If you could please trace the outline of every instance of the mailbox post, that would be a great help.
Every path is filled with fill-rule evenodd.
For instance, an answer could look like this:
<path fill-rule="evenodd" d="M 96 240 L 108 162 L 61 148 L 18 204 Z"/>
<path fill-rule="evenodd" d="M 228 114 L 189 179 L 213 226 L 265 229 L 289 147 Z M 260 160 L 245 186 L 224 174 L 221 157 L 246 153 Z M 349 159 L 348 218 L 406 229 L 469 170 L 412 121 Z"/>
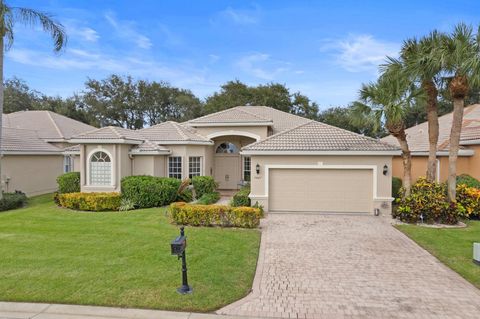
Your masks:
<path fill-rule="evenodd" d="M 182 258 L 182 286 L 176 290 L 181 294 L 188 294 L 193 292 L 192 288 L 188 284 L 187 272 L 186 257 L 186 247 L 187 243 L 186 241 L 186 237 L 184 233 L 184 229 L 183 225 L 180 229 L 180 236 L 176 237 L 171 243 L 171 251 L 172 255 L 178 256 L 178 259 Z"/>

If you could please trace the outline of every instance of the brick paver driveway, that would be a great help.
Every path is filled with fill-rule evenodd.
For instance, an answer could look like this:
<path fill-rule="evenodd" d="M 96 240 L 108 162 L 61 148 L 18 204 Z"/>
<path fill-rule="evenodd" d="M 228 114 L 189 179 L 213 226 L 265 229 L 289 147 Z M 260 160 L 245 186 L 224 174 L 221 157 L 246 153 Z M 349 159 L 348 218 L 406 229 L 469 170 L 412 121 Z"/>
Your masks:
<path fill-rule="evenodd" d="M 459 276 L 394 228 L 382 217 L 355 215 L 328 215 L 270 214 L 264 223 L 260 256 L 252 293 L 245 298 L 218 311 L 222 314 L 273 317 L 302 318 L 480 318 L 480 291 Z"/>

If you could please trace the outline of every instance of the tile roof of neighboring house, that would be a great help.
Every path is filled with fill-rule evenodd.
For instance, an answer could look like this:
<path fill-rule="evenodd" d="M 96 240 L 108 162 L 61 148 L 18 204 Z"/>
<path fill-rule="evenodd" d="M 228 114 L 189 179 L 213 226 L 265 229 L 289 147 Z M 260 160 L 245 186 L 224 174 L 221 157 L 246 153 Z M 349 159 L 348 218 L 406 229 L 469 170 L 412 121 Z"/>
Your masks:
<path fill-rule="evenodd" d="M 9 127 L 23 129 L 28 129 L 37 131 L 39 137 L 48 140 L 65 140 L 70 138 L 75 135 L 95 129 L 95 127 L 86 124 L 69 118 L 59 114 L 49 111 L 36 110 L 34 111 L 22 111 L 6 114 L 3 115 L 3 125 Z"/>
<path fill-rule="evenodd" d="M 145 139 L 139 135 L 137 131 L 132 130 L 114 126 L 107 126 L 102 128 L 101 128 L 90 131 L 72 137 L 73 141 L 82 140 L 125 140 L 142 141 Z"/>
<path fill-rule="evenodd" d="M 267 124 L 272 122 L 271 127 L 274 134 L 307 122 L 311 120 L 299 116 L 288 113 L 266 106 L 239 106 L 204 116 L 187 122 L 188 125 L 195 126 L 195 124 L 207 124 L 209 123 L 218 125 L 222 123 L 263 123 Z"/>
<path fill-rule="evenodd" d="M 480 144 L 480 104 L 475 104 L 465 108 L 461 134 L 461 143 L 469 141 L 479 140 L 478 144 Z M 408 143 L 411 151 L 414 152 L 428 152 L 429 148 L 428 133 L 428 122 L 425 122 L 418 125 L 411 127 L 406 130 Z M 446 151 L 449 147 L 449 142 L 452 120 L 452 113 L 450 113 L 439 117 L 439 130 L 438 151 Z M 394 145 L 398 145 L 397 139 L 390 135 L 381 140 Z"/>
<path fill-rule="evenodd" d="M 359 152 L 370 151 L 374 152 L 379 151 L 398 151 L 397 147 L 391 145 L 372 138 L 361 135 L 316 121 L 309 120 L 309 121 L 295 127 L 271 136 L 263 140 L 244 147 L 243 151 L 326 151 L 348 151 Z"/>
<path fill-rule="evenodd" d="M 36 131 L 32 130 L 14 128 L 6 127 L 2 127 L 2 136 L 1 151 L 4 153 L 23 153 L 27 154 L 32 153 L 60 153 L 62 150 L 45 141 L 39 137 Z"/>
<path fill-rule="evenodd" d="M 157 142 L 160 144 L 163 142 L 182 142 L 205 143 L 212 143 L 209 139 L 196 133 L 193 129 L 179 123 L 171 121 L 167 121 L 150 127 L 138 130 L 137 132 L 146 139 Z"/>

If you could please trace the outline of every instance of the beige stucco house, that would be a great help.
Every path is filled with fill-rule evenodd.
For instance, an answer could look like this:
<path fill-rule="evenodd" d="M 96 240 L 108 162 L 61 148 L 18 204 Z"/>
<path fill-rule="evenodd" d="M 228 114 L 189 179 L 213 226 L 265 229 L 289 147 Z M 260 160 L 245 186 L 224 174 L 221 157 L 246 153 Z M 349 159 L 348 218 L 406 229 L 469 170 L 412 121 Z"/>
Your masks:
<path fill-rule="evenodd" d="M 237 189 L 246 182 L 250 182 L 252 203 L 259 202 L 266 210 L 282 212 L 364 212 L 373 213 L 376 208 L 386 214 L 390 213 L 392 157 L 400 154 L 398 148 L 380 141 L 264 106 L 240 106 L 195 119 L 185 123 L 167 122 L 139 130 L 129 130 L 117 127 L 106 127 L 75 135 L 68 142 L 80 145 L 69 150 L 80 157 L 81 187 L 83 192 L 120 191 L 120 180 L 126 176 L 143 174 L 172 177 L 181 179 L 201 175 L 211 175 L 217 180 L 220 189 Z"/>
<path fill-rule="evenodd" d="M 5 192 L 22 191 L 31 196 L 54 192 L 57 188 L 56 178 L 63 173 L 79 169 L 79 155 L 65 153 L 65 148 L 73 146 L 67 142 L 72 136 L 96 128 L 50 111 L 22 111 L 3 115 L 1 151 L 1 159 L 2 167 L 1 178 L 2 188 Z"/>
<path fill-rule="evenodd" d="M 464 174 L 480 179 L 480 104 L 475 104 L 465 108 L 461 134 L 460 148 L 457 161 L 457 175 Z M 429 149 L 428 134 L 428 123 L 426 122 L 410 128 L 406 130 L 408 143 L 412 154 L 412 179 L 415 180 L 422 176 L 426 176 Z M 448 176 L 448 164 L 449 142 L 452 120 L 452 112 L 443 116 L 439 117 L 439 136 L 437 156 L 437 180 L 443 182 L 447 180 Z M 393 175 L 400 178 L 403 178 L 403 166 L 401 156 L 395 156 L 393 159 Z M 388 136 L 381 140 L 394 145 L 399 145 L 394 136 Z"/>

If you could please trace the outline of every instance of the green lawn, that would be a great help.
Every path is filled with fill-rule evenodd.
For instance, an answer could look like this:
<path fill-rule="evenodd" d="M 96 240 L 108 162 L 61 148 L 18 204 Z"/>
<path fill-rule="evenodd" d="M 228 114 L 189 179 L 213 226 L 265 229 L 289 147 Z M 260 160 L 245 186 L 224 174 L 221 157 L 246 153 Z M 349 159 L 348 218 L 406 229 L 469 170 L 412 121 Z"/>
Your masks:
<path fill-rule="evenodd" d="M 178 295 L 176 289 L 181 283 L 181 264 L 176 257 L 170 255 L 170 242 L 178 233 L 178 227 L 170 224 L 163 209 L 148 209 L 126 212 L 92 213 L 78 212 L 57 208 L 51 200 L 51 194 L 30 199 L 28 207 L 18 210 L 0 213 L 0 301 L 20 301 L 117 306 L 192 311 L 210 311 L 232 302 L 248 294 L 252 284 L 259 248 L 260 234 L 257 230 L 186 227 L 188 240 L 187 257 L 189 280 L 195 292 L 191 295 Z"/>
<path fill-rule="evenodd" d="M 480 242 L 480 221 L 468 221 L 468 228 L 456 229 L 439 229 L 423 227 L 412 225 L 400 225 L 396 227 L 403 232 L 449 267 L 454 270 L 477 287 L 480 288 L 480 266 L 476 265 L 472 262 L 473 246 L 473 242 Z"/>

